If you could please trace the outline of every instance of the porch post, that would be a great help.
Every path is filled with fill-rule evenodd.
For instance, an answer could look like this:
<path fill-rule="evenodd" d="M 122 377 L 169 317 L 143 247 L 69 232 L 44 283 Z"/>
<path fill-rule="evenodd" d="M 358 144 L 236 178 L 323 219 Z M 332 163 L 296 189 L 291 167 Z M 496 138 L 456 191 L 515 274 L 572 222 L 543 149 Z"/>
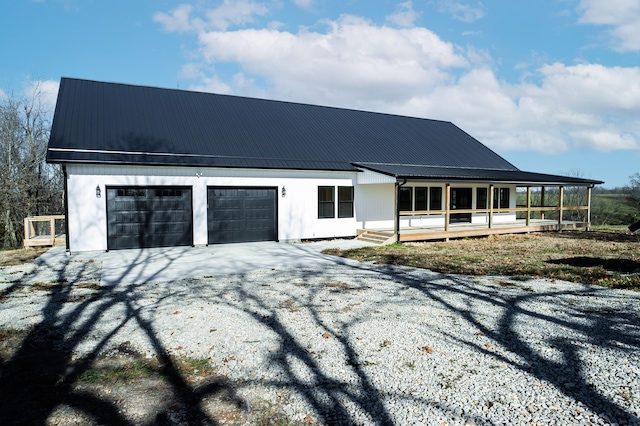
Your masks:
<path fill-rule="evenodd" d="M 540 207 L 545 207 L 545 187 L 543 186 L 542 185 L 541 192 Z M 544 210 L 540 212 L 541 216 L 541 220 L 544 220 L 545 218 L 545 214 Z"/>
<path fill-rule="evenodd" d="M 558 224 L 561 225 L 562 223 L 563 206 L 564 188 L 565 187 L 561 186 L 559 188 L 558 210 Z"/>
<path fill-rule="evenodd" d="M 394 215 L 395 213 L 394 222 L 394 232 L 396 243 L 400 243 L 400 223 L 399 200 L 398 201 L 399 194 L 399 184 L 396 180 L 395 184 L 394 207 Z"/>
<path fill-rule="evenodd" d="M 446 233 L 449 229 L 450 213 L 450 184 L 447 183 L 445 186 L 445 219 L 444 230 Z"/>
<path fill-rule="evenodd" d="M 526 202 L 527 211 L 526 222 L 526 226 L 529 227 L 530 225 L 531 209 L 530 211 L 531 205 L 531 187 L 527 185 Z"/>
<path fill-rule="evenodd" d="M 489 188 L 489 210 L 488 227 L 491 229 L 493 225 L 493 215 L 494 195 L 494 185 L 490 185 Z"/>
<path fill-rule="evenodd" d="M 587 226 L 587 230 L 591 230 L 591 223 L 590 219 L 591 211 L 591 205 L 592 187 L 588 185 L 587 190 L 587 209 L 586 218 Z"/>

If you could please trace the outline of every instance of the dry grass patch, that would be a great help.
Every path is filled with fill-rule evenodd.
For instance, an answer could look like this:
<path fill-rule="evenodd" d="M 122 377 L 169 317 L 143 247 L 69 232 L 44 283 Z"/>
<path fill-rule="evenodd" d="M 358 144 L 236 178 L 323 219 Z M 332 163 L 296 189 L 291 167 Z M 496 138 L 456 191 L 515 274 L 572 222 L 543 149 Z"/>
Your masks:
<path fill-rule="evenodd" d="M 32 262 L 38 257 L 50 249 L 48 248 L 21 248 L 23 249 L 0 250 L 0 267 L 9 266 L 14 266 Z"/>
<path fill-rule="evenodd" d="M 524 235 L 501 235 L 484 238 L 453 240 L 449 242 L 432 242 L 370 247 L 348 250 L 330 249 L 324 253 L 347 257 L 355 260 L 420 267 L 439 272 L 472 275 L 502 275 L 514 277 L 558 279 L 617 288 L 640 290 L 640 239 L 636 236 L 620 230 L 600 230 L 596 231 L 547 232 Z"/>

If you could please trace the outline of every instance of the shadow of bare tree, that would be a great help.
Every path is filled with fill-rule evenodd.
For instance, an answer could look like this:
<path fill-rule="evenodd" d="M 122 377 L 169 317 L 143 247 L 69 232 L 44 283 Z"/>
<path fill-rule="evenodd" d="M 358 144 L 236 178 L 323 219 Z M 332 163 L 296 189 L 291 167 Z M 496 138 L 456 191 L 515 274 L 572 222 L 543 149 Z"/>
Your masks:
<path fill-rule="evenodd" d="M 51 286 L 41 310 L 41 320 L 30 329 L 14 355 L 0 364 L 0 416 L 11 423 L 44 424 L 57 407 L 67 405 L 99 424 L 217 424 L 202 402 L 218 394 L 240 406 L 246 403 L 237 390 L 254 389 L 267 400 L 281 394 L 286 417 L 292 422 L 376 424 L 452 421 L 492 424 L 498 422 L 546 421 L 560 423 L 600 422 L 638 424 L 638 368 L 640 364 L 640 314 L 637 294 L 575 284 L 464 277 L 394 266 L 362 264 L 336 259 L 334 265 L 283 270 L 274 270 L 164 283 L 116 286 L 96 289 L 87 297 L 77 297 L 78 281 L 69 280 L 69 268 L 60 268 L 57 284 Z M 77 387 L 78 379 L 105 353 L 123 343 L 132 332 L 144 337 L 146 348 L 157 359 L 170 395 L 148 419 L 135 419 L 123 411 L 116 401 Z M 216 350 L 212 362 L 225 366 L 224 373 L 196 386 L 180 371 L 166 338 L 175 332 L 188 337 L 184 350 L 196 350 L 202 341 Z M 27 284 L 10 284 L 0 300 L 9 300 L 26 288 Z M 134 264 L 143 264 L 147 252 L 141 251 Z M 180 257 L 167 259 L 167 268 Z"/>
<path fill-rule="evenodd" d="M 0 417 L 4 424 L 45 424 L 54 411 L 61 406 L 70 407 L 80 418 L 95 424 L 115 424 L 122 425 L 138 423 L 124 415 L 117 402 L 77 388 L 79 378 L 92 368 L 101 355 L 122 344 L 114 338 L 128 323 L 145 334 L 152 348 L 153 357 L 158 361 L 158 373 L 168 385 L 169 396 L 151 419 L 143 422 L 157 424 L 174 424 L 177 418 L 183 424 L 216 424 L 215 420 L 202 409 L 202 400 L 213 395 L 224 394 L 227 399 L 235 398 L 231 384 L 222 378 L 214 378 L 192 385 L 179 369 L 169 351 L 158 339 L 153 324 L 141 315 L 140 294 L 135 285 L 107 287 L 100 287 L 95 283 L 82 282 L 84 270 L 69 271 L 71 265 L 76 267 L 79 262 L 68 261 L 63 264 L 47 264 L 41 261 L 39 268 L 57 271 L 57 278 L 48 283 L 30 283 L 14 282 L 3 291 L 1 297 L 5 300 L 18 292 L 47 291 L 47 296 L 41 307 L 41 320 L 30 328 L 22 339 L 19 346 L 8 359 L 1 359 L 0 370 Z M 120 312 L 117 321 L 103 322 L 103 314 L 109 310 Z M 142 250 L 132 264 L 139 265 L 149 253 Z M 92 346 L 90 350 L 79 347 L 88 342 Z M 171 267 L 171 261 L 167 261 L 165 268 Z M 86 268 L 91 262 L 81 262 Z"/>

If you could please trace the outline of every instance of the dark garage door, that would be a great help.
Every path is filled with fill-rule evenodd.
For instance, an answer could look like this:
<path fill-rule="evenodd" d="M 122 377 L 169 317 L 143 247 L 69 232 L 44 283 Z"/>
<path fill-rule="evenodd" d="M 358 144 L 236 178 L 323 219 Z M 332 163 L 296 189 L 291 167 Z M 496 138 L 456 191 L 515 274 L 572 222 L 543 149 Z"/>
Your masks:
<path fill-rule="evenodd" d="M 277 240 L 277 225 L 276 188 L 248 188 L 208 187 L 208 244 L 240 242 L 273 241 Z"/>
<path fill-rule="evenodd" d="M 107 187 L 107 221 L 108 249 L 142 248 L 192 245 L 192 193 L 190 187 L 141 187 Z"/>

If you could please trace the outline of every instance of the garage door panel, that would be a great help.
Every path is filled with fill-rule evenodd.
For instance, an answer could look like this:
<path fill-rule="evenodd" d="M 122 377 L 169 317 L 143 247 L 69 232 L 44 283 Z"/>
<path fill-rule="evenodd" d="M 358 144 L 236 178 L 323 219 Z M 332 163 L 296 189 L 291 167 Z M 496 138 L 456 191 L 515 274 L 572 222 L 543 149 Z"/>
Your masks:
<path fill-rule="evenodd" d="M 109 249 L 140 248 L 192 245 L 192 215 L 191 188 L 183 187 L 119 187 L 107 189 L 107 214 L 108 218 L 107 235 Z"/>
<path fill-rule="evenodd" d="M 237 242 L 272 241 L 277 240 L 277 225 L 276 188 L 208 188 L 208 244 L 213 244 Z"/>

